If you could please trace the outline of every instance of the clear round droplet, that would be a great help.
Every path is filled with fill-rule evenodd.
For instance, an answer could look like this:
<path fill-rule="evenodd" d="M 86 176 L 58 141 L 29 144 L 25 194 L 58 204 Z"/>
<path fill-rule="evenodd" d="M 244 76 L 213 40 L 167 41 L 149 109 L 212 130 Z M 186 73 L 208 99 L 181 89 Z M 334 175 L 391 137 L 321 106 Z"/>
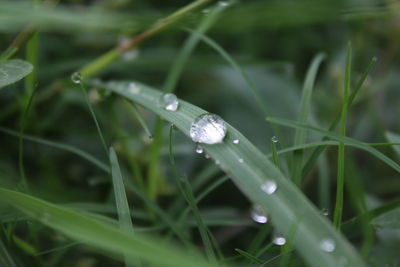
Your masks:
<path fill-rule="evenodd" d="M 135 82 L 130 82 L 128 86 L 128 88 L 129 92 L 133 94 L 137 94 L 140 93 L 140 89 Z"/>
<path fill-rule="evenodd" d="M 72 82 L 73 82 L 77 84 L 79 84 L 80 83 L 82 79 L 82 75 L 78 72 L 76 72 L 72 74 L 71 77 Z"/>
<path fill-rule="evenodd" d="M 279 138 L 277 136 L 273 136 L 271 139 L 271 141 L 275 143 L 279 142 Z"/>
<path fill-rule="evenodd" d="M 231 142 L 234 144 L 239 144 L 240 142 L 240 140 L 239 139 L 235 139 Z"/>
<path fill-rule="evenodd" d="M 204 114 L 197 117 L 192 123 L 190 130 L 190 136 L 192 140 L 197 143 L 212 144 L 216 144 L 222 142 L 226 135 L 227 129 L 225 121 L 217 115 L 213 114 Z"/>
<path fill-rule="evenodd" d="M 250 212 L 250 215 L 253 221 L 262 224 L 264 224 L 268 222 L 267 212 L 261 206 L 257 204 L 254 204 Z"/>
<path fill-rule="evenodd" d="M 261 190 L 265 192 L 266 194 L 270 195 L 276 192 L 276 191 L 278 187 L 276 182 L 271 180 L 266 180 L 261 186 Z"/>
<path fill-rule="evenodd" d="M 286 238 L 280 235 L 276 235 L 273 239 L 273 241 L 272 241 L 275 245 L 282 246 L 286 244 Z"/>
<path fill-rule="evenodd" d="M 201 154 L 205 151 L 204 150 L 201 146 L 197 145 L 196 150 L 195 150 L 197 154 Z"/>
<path fill-rule="evenodd" d="M 166 110 L 172 111 L 176 111 L 178 109 L 179 103 L 178 99 L 175 94 L 167 93 L 163 95 L 162 94 L 160 101 L 161 106 Z"/>
<path fill-rule="evenodd" d="M 238 159 L 239 163 L 244 163 L 244 159 L 242 158 L 240 158 Z"/>
<path fill-rule="evenodd" d="M 323 239 L 320 244 L 321 249 L 326 252 L 333 252 L 335 250 L 336 246 L 335 242 L 334 240 L 330 238 L 325 238 L 327 239 Z"/>

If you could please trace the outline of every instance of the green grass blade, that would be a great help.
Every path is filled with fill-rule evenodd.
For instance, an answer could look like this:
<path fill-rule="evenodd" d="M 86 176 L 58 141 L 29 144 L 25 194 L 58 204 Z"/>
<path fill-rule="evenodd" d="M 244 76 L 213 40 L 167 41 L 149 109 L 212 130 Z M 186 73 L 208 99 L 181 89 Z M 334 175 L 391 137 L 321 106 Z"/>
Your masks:
<path fill-rule="evenodd" d="M 340 141 L 339 143 L 338 154 L 337 181 L 336 198 L 333 222 L 335 226 L 339 229 L 341 228 L 342 215 L 343 211 L 344 186 L 344 182 L 345 146 L 345 142 Z M 341 114 L 340 125 L 340 135 L 344 137 L 346 133 L 347 115 L 349 106 L 348 103 L 348 96 L 351 84 L 351 64 L 352 56 L 351 43 L 348 43 L 347 54 L 344 85 L 343 101 Z"/>
<path fill-rule="evenodd" d="M 22 135 L 21 136 L 19 132 L 8 129 L 0 126 L 0 132 L 14 137 L 18 137 L 20 136 L 24 139 L 33 142 L 51 147 L 65 151 L 70 152 L 90 162 L 98 167 L 102 170 L 106 172 L 110 171 L 109 167 L 105 164 L 91 155 L 84 151 L 69 145 L 64 144 L 48 140 L 42 138 L 24 134 Z"/>
<path fill-rule="evenodd" d="M 291 181 L 286 178 L 267 158 L 236 129 L 227 124 L 228 134 L 223 143 L 212 145 L 203 145 L 204 149 L 211 157 L 220 162 L 220 168 L 229 173 L 236 186 L 253 202 L 258 203 L 268 210 L 274 219 L 273 224 L 282 234 L 289 234 L 293 220 L 298 222 L 296 235 L 294 239 L 294 246 L 310 266 L 337 266 L 339 260 L 345 260 L 351 266 L 365 266 L 364 262 L 355 250 L 349 243 L 329 222 Z M 92 85 L 110 90 L 121 96 L 129 99 L 146 107 L 174 125 L 185 134 L 189 136 L 190 127 L 194 119 L 207 111 L 181 100 L 178 111 L 167 111 L 158 105 L 158 100 L 162 93 L 140 83 L 140 92 L 133 93 L 128 90 L 129 82 L 111 83 L 103 83 L 95 80 Z M 320 244 L 326 238 L 332 238 L 336 245 L 335 251 L 330 254 L 321 249 Z M 276 182 L 278 188 L 273 194 L 268 195 L 261 189 L 267 179 Z M 240 145 L 233 144 L 233 139 L 240 139 Z M 243 163 L 239 163 L 238 159 L 243 159 Z"/>
<path fill-rule="evenodd" d="M 0 266 L 15 267 L 17 267 L 13 259 L 9 253 L 2 240 L 0 238 Z"/>
<path fill-rule="evenodd" d="M 133 113 L 139 122 L 143 129 L 150 139 L 153 139 L 152 134 L 147 125 L 143 117 L 140 113 L 135 104 L 131 102 L 129 102 L 131 109 Z"/>
<path fill-rule="evenodd" d="M 185 252 L 175 247 L 171 244 L 167 244 L 155 239 L 137 233 L 133 234 L 129 231 L 124 230 L 84 214 L 65 208 L 50 203 L 28 195 L 14 191 L 5 189 L 0 189 L 0 198 L 6 203 L 18 209 L 27 215 L 60 232 L 68 236 L 73 239 L 110 252 L 120 254 L 126 254 L 135 257 L 139 257 L 158 266 L 184 267 L 191 266 L 201 267 L 210 266 L 206 261 L 192 251 Z"/>
<path fill-rule="evenodd" d="M 305 80 L 303 85 L 298 122 L 301 123 L 307 123 L 311 107 L 312 92 L 313 90 L 316 77 L 319 67 L 325 57 L 326 56 L 320 52 L 313 60 L 307 72 Z M 303 158 L 303 151 L 294 151 L 293 155 L 292 172 L 292 178 L 295 184 L 299 186 L 301 185 L 302 176 Z M 295 132 L 294 143 L 295 147 L 306 142 L 307 135 L 307 131 L 303 129 L 297 128 Z"/>
<path fill-rule="evenodd" d="M 360 149 L 364 150 L 368 152 L 377 158 L 384 162 L 398 172 L 400 172 L 400 166 L 394 161 L 376 149 L 372 147 L 367 143 L 364 143 L 349 137 L 343 136 L 336 133 L 324 130 L 319 128 L 289 120 L 278 118 L 270 117 L 266 119 L 270 121 L 270 122 L 289 127 L 294 128 L 301 128 L 313 131 L 321 134 L 328 137 L 344 143 L 347 145 L 356 147 Z"/>
<path fill-rule="evenodd" d="M 101 142 L 106 153 L 108 156 L 108 152 L 107 145 L 104 138 L 103 134 L 96 116 L 88 96 L 87 91 L 83 82 L 84 81 L 80 81 L 79 84 L 81 88 L 84 95 L 85 100 L 91 115 L 96 126 L 97 131 L 101 140 Z"/>
<path fill-rule="evenodd" d="M 199 210 L 197 206 L 196 201 L 192 189 L 186 176 L 179 177 L 176 167 L 173 151 L 172 145 L 173 141 L 173 130 L 174 126 L 170 126 L 169 150 L 169 155 L 174 175 L 175 181 L 181 193 L 187 202 L 192 211 L 194 216 L 196 220 L 200 235 L 205 248 L 208 259 L 212 262 L 216 263 L 216 258 L 208 232 L 208 230 L 202 218 Z M 182 183 L 180 179 L 184 180 Z"/>
<path fill-rule="evenodd" d="M 119 165 L 117 157 L 115 151 L 111 146 L 109 156 L 111 168 L 112 179 L 115 198 L 117 210 L 119 221 L 121 228 L 129 232 L 133 232 L 133 226 L 131 218 L 130 210 L 126 194 L 122 176 Z M 126 254 L 125 257 L 126 266 L 134 266 L 134 262 L 136 265 L 139 263 L 132 259 L 130 259 L 129 254 Z"/>
<path fill-rule="evenodd" d="M 389 141 L 394 143 L 395 142 L 399 143 L 400 141 L 400 136 L 399 134 L 395 134 L 395 133 L 387 131 L 386 133 L 386 137 Z M 400 147 L 394 147 L 394 149 L 398 156 L 400 157 Z"/>
<path fill-rule="evenodd" d="M 354 89 L 350 94 L 349 98 L 348 99 L 348 106 L 350 106 L 354 100 L 357 94 L 361 88 L 368 76 L 371 71 L 377 60 L 377 58 L 373 57 L 368 65 L 366 70 L 363 73 L 361 77 L 358 81 Z M 305 165 L 303 169 L 303 177 L 307 175 L 311 170 L 320 154 L 323 152 L 326 147 L 318 147 L 310 156 Z M 339 112 L 331 124 L 329 128 L 329 131 L 333 131 L 337 126 L 340 120 L 341 114 L 341 112 Z M 324 141 L 328 139 L 325 137 L 322 139 Z"/>
<path fill-rule="evenodd" d="M 240 255 L 249 260 L 259 265 L 263 263 L 263 261 L 259 259 L 255 256 L 247 252 L 237 248 L 234 250 L 240 254 Z"/>

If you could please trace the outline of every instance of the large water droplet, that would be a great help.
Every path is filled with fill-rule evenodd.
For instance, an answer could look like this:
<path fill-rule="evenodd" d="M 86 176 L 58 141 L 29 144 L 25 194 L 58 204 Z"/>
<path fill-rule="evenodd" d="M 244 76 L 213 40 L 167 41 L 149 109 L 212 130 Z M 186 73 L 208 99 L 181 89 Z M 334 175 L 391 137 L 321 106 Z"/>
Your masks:
<path fill-rule="evenodd" d="M 226 135 L 227 129 L 225 121 L 217 115 L 213 114 L 204 114 L 197 117 L 192 123 L 190 130 L 190 136 L 192 140 L 197 143 L 214 144 L 222 142 Z"/>
<path fill-rule="evenodd" d="M 256 204 L 252 207 L 250 214 L 252 220 L 258 223 L 264 224 L 268 222 L 268 219 L 266 211 L 260 205 Z"/>
<path fill-rule="evenodd" d="M 196 153 L 201 154 L 205 151 L 204 150 L 201 146 L 197 145 L 196 149 Z"/>
<path fill-rule="evenodd" d="M 280 234 L 276 234 L 274 237 L 272 242 L 276 245 L 281 246 L 285 245 L 286 243 L 286 238 Z"/>
<path fill-rule="evenodd" d="M 279 138 L 277 136 L 273 136 L 271 139 L 271 141 L 275 143 L 279 142 Z"/>
<path fill-rule="evenodd" d="M 179 103 L 178 99 L 175 94 L 167 93 L 163 95 L 162 94 L 160 101 L 161 106 L 165 109 L 171 111 L 175 111 L 178 109 Z"/>
<path fill-rule="evenodd" d="M 73 82 L 77 84 L 79 84 L 80 83 L 82 79 L 82 75 L 78 72 L 74 72 L 71 76 L 72 83 Z"/>
<path fill-rule="evenodd" d="M 261 189 L 267 194 L 270 195 L 276 192 L 276 191 L 278 187 L 276 182 L 271 180 L 267 180 L 261 185 Z"/>
<path fill-rule="evenodd" d="M 335 241 L 333 239 L 329 238 L 326 238 L 322 240 L 320 244 L 321 249 L 326 252 L 333 252 L 335 250 L 336 246 Z"/>
<path fill-rule="evenodd" d="M 240 140 L 239 139 L 235 139 L 231 142 L 234 144 L 239 144 L 240 142 Z"/>

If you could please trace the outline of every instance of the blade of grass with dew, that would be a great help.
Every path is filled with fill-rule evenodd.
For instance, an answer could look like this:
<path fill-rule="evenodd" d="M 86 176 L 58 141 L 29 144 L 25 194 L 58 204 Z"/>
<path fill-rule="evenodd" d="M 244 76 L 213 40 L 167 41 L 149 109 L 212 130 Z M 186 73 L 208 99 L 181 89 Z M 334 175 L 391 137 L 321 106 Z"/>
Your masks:
<path fill-rule="evenodd" d="M 159 172 L 160 151 L 162 146 L 163 135 L 162 130 L 162 122 L 157 118 L 155 125 L 154 141 L 151 146 L 150 151 L 150 162 L 148 178 L 149 179 L 148 192 L 149 196 L 154 200 L 156 197 L 157 189 L 161 180 Z M 165 92 L 170 93 L 175 91 L 179 78 L 191 54 L 196 47 L 199 41 L 199 36 L 191 34 L 185 42 L 176 59 L 171 67 L 163 87 Z M 218 18 L 222 11 L 226 9 L 226 6 L 218 4 L 216 7 L 212 8 L 208 15 L 202 19 L 197 28 L 197 31 L 203 33 L 207 31 Z"/>
<path fill-rule="evenodd" d="M 305 80 L 303 86 L 301 99 L 300 104 L 300 109 L 298 119 L 298 123 L 307 123 L 309 116 L 311 107 L 312 93 L 314 86 L 315 81 L 319 67 L 325 57 L 325 54 L 321 53 L 315 56 L 307 72 Z M 294 151 L 292 156 L 292 160 L 291 173 L 292 179 L 297 186 L 301 187 L 302 176 L 303 158 L 303 150 Z M 307 136 L 307 130 L 297 128 L 295 132 L 294 141 L 294 146 L 300 145 L 306 142 Z"/>
<path fill-rule="evenodd" d="M 84 151 L 69 145 L 56 142 L 33 136 L 24 134 L 25 135 L 19 135 L 21 134 L 19 132 L 9 129 L 0 126 L 0 132 L 14 137 L 18 137 L 20 136 L 24 139 L 33 142 L 51 147 L 72 153 L 90 162 L 102 170 L 108 173 L 110 170 L 108 166 L 93 156 Z"/>
<path fill-rule="evenodd" d="M 354 89 L 352 90 L 348 99 L 348 106 L 350 106 L 353 102 L 358 93 L 368 76 L 371 71 L 377 60 L 377 58 L 373 57 L 365 70 L 358 81 Z M 303 168 L 303 177 L 307 175 L 311 170 L 319 156 L 324 150 L 327 147 L 318 147 L 310 156 Z M 331 124 L 329 128 L 329 131 L 333 131 L 337 126 L 340 120 L 341 116 L 341 112 L 339 112 Z M 328 139 L 329 138 L 325 137 L 321 140 L 324 141 Z"/>
<path fill-rule="evenodd" d="M 147 125 L 143 117 L 140 113 L 135 104 L 136 103 L 130 102 L 129 101 L 130 107 L 133 113 L 139 122 L 143 129 L 150 139 L 152 139 L 153 138 L 151 132 L 147 126 Z"/>
<path fill-rule="evenodd" d="M 335 203 L 333 223 L 336 228 L 340 229 L 341 225 L 343 209 L 344 190 L 345 154 L 345 143 L 341 141 L 339 142 L 338 155 L 337 180 L 336 199 Z M 349 106 L 348 103 L 348 96 L 351 84 L 351 70 L 352 52 L 351 43 L 349 42 L 347 49 L 347 55 L 345 73 L 344 87 L 342 109 L 341 113 L 340 126 L 340 135 L 345 137 L 346 133 L 347 115 Z"/>
<path fill-rule="evenodd" d="M 80 86 L 84 95 L 85 100 L 91 115 L 94 122 L 99 136 L 104 149 L 107 155 L 108 155 L 108 152 L 107 145 L 104 138 L 103 134 L 96 116 L 87 93 L 87 91 L 84 84 L 82 80 L 80 80 L 79 83 Z M 82 74 L 76 73 L 73 74 L 81 75 Z"/>
<path fill-rule="evenodd" d="M 133 226 L 131 218 L 130 210 L 126 194 L 122 176 L 119 165 L 117 156 L 114 149 L 111 147 L 109 150 L 109 156 L 111 168 L 112 179 L 115 198 L 117 210 L 119 221 L 121 228 L 129 232 L 133 232 Z M 130 258 L 128 254 L 124 254 L 126 266 L 140 266 L 139 262 L 135 259 Z"/>
<path fill-rule="evenodd" d="M 350 266 L 365 266 L 364 262 L 356 251 L 350 244 L 315 207 L 295 185 L 290 181 L 252 144 L 236 129 L 227 124 L 228 133 L 223 143 L 212 145 L 203 145 L 204 149 L 211 157 L 220 162 L 219 167 L 230 175 L 237 187 L 253 202 L 258 203 L 268 210 L 275 219 L 272 224 L 283 234 L 288 234 L 293 222 L 299 222 L 294 242 L 294 246 L 310 266 L 337 266 L 338 260 L 343 259 L 347 261 Z M 176 126 L 180 131 L 189 136 L 190 127 L 194 119 L 206 111 L 180 99 L 178 111 L 168 111 L 157 105 L 162 93 L 143 84 L 138 84 L 140 90 L 135 92 L 129 92 L 128 87 L 129 82 L 108 82 L 94 81 L 90 83 L 100 88 L 104 88 L 144 106 Z M 321 249 L 321 242 L 327 238 L 334 240 L 335 244 L 335 252 L 327 253 Z M 277 190 L 272 194 L 267 194 L 261 189 L 267 180 L 277 183 Z M 239 139 L 240 145 L 233 144 L 233 139 Z M 243 163 L 238 163 L 238 159 L 243 159 Z"/>
<path fill-rule="evenodd" d="M 273 123 L 293 128 L 301 128 L 313 131 L 321 134 L 328 137 L 344 143 L 348 146 L 353 146 L 360 149 L 364 150 L 368 152 L 377 158 L 384 162 L 395 170 L 400 173 L 400 165 L 367 143 L 364 143 L 346 136 L 343 136 L 339 134 L 321 129 L 316 127 L 304 124 L 301 124 L 297 122 L 289 120 L 274 117 L 270 117 L 266 119 Z"/>
<path fill-rule="evenodd" d="M 195 197 L 194 199 L 193 193 L 188 180 L 186 176 L 179 177 L 176 166 L 172 147 L 173 141 L 173 132 L 174 126 L 170 126 L 169 136 L 169 156 L 176 184 L 185 200 L 186 200 L 192 211 L 196 220 L 199 231 L 207 256 L 210 261 L 214 263 L 216 262 L 216 258 L 208 232 L 207 228 L 204 223 L 199 210 L 196 204 Z M 181 178 L 183 180 L 181 183 Z"/>
<path fill-rule="evenodd" d="M 194 251 L 184 251 L 173 245 L 161 242 L 154 237 L 150 237 L 137 233 L 133 234 L 124 230 L 89 216 L 42 200 L 19 192 L 0 188 L 0 197 L 4 202 L 18 209 L 27 215 L 56 230 L 68 236 L 73 239 L 110 252 L 120 254 L 128 254 L 134 257 L 139 257 L 157 266 L 186 267 L 200 267 L 213 266 L 208 263 Z"/>
<path fill-rule="evenodd" d="M 6 86 L 16 82 L 20 80 L 26 76 L 33 71 L 33 65 L 28 62 L 18 59 L 14 59 L 6 61 L 0 62 L 0 89 L 1 89 Z"/>

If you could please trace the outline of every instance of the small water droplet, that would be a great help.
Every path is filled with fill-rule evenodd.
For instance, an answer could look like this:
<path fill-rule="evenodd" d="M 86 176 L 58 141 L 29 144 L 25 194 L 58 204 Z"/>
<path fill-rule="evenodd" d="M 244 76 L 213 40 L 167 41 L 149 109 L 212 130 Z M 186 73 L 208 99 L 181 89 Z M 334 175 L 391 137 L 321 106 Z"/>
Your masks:
<path fill-rule="evenodd" d="M 328 216 L 329 214 L 329 212 L 327 208 L 323 208 L 321 211 L 321 214 L 324 216 Z"/>
<path fill-rule="evenodd" d="M 179 103 L 178 99 L 175 94 L 167 93 L 163 95 L 162 95 L 160 99 L 160 106 L 166 110 L 172 111 L 176 111 L 178 109 Z"/>
<path fill-rule="evenodd" d="M 128 86 L 128 88 L 129 92 L 133 94 L 137 94 L 140 93 L 140 89 L 135 82 L 130 82 Z"/>
<path fill-rule="evenodd" d="M 217 115 L 213 114 L 204 114 L 197 117 L 192 123 L 190 130 L 190 136 L 192 140 L 197 143 L 216 144 L 222 142 L 226 135 L 227 129 L 225 121 Z"/>
<path fill-rule="evenodd" d="M 82 75 L 78 72 L 74 72 L 71 76 L 72 83 L 73 82 L 77 84 L 81 83 L 82 77 Z"/>
<path fill-rule="evenodd" d="M 217 3 L 221 6 L 228 6 L 231 4 L 227 1 L 220 1 Z"/>
<path fill-rule="evenodd" d="M 242 158 L 240 158 L 238 159 L 239 163 L 244 163 L 244 159 Z"/>
<path fill-rule="evenodd" d="M 257 204 L 254 204 L 252 208 L 250 214 L 251 217 L 253 221 L 258 222 L 256 223 L 264 224 L 268 222 L 267 212 L 261 206 Z"/>
<path fill-rule="evenodd" d="M 271 141 L 275 143 L 279 142 L 279 138 L 277 136 L 273 136 L 271 139 Z"/>
<path fill-rule="evenodd" d="M 283 236 L 279 234 L 275 235 L 272 242 L 276 245 L 281 246 L 285 245 L 286 243 L 286 238 Z"/>
<path fill-rule="evenodd" d="M 267 180 L 261 185 L 261 189 L 267 194 L 270 195 L 276 192 L 276 191 L 278 187 L 276 182 L 271 180 Z"/>
<path fill-rule="evenodd" d="M 240 142 L 240 140 L 239 139 L 235 139 L 231 142 L 234 144 L 239 144 Z"/>
<path fill-rule="evenodd" d="M 205 154 L 205 158 L 208 159 L 210 159 L 211 158 L 209 154 Z"/>
<path fill-rule="evenodd" d="M 326 252 L 333 252 L 335 250 L 336 246 L 335 241 L 333 239 L 329 238 L 326 238 L 322 240 L 320 244 L 321 249 Z"/>
<path fill-rule="evenodd" d="M 218 165 L 220 165 L 220 161 L 219 160 L 215 160 L 215 164 Z"/>
<path fill-rule="evenodd" d="M 205 151 L 204 150 L 200 145 L 197 145 L 196 150 L 195 149 L 196 153 L 201 154 Z"/>

